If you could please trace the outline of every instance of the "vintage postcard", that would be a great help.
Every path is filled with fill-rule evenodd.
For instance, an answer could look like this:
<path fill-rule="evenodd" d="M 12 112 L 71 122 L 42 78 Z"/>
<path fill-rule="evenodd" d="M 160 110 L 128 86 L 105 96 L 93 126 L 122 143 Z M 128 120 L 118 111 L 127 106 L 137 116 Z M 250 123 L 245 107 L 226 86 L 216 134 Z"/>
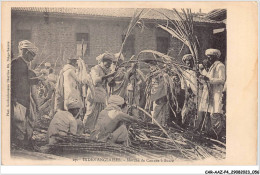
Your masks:
<path fill-rule="evenodd" d="M 2 100 L 2 165 L 8 165 L 257 165 L 257 106 L 258 60 L 257 56 L 258 20 L 256 2 L 68 2 L 2 2 L 2 40 L 1 45 L 2 75 Z"/>

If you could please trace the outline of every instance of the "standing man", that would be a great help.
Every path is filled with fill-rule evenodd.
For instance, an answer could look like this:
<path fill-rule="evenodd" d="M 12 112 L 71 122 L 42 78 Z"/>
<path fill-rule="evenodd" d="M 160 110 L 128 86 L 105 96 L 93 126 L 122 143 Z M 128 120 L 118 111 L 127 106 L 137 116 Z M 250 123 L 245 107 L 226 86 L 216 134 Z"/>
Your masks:
<path fill-rule="evenodd" d="M 167 87 L 164 81 L 164 76 L 168 76 L 163 72 L 157 69 L 156 66 L 157 62 L 155 61 L 151 61 L 150 73 L 149 77 L 151 77 L 151 89 L 150 94 L 151 92 L 151 97 L 150 101 L 152 102 L 152 106 L 153 106 L 151 113 L 153 118 L 153 120 L 155 120 L 160 124 L 163 126 L 166 126 L 169 115 L 169 107 L 167 101 Z M 146 108 L 148 107 L 150 110 L 150 106 L 151 104 L 146 103 Z"/>
<path fill-rule="evenodd" d="M 69 103 L 73 102 L 73 101 L 77 102 L 82 105 L 79 107 L 83 107 L 83 102 L 80 95 L 79 84 L 80 82 L 79 77 L 76 73 L 77 66 L 79 65 L 77 63 L 78 59 L 76 58 L 71 58 L 69 59 L 68 59 L 67 63 L 60 72 L 58 81 L 56 86 L 55 99 L 55 111 L 62 110 L 68 110 L 67 105 Z"/>
<path fill-rule="evenodd" d="M 114 77 L 110 79 L 108 85 L 110 86 L 111 90 L 112 91 L 108 93 L 111 93 L 113 95 L 119 95 L 124 98 L 125 98 L 126 88 L 128 81 L 128 80 L 125 67 L 120 67 L 118 68 L 119 64 L 120 66 L 124 60 L 124 57 L 122 53 L 121 54 L 119 53 L 117 53 L 113 56 L 115 56 L 115 60 L 111 66 L 111 70 L 113 71 L 117 71 L 117 72 Z M 119 55 L 119 54 L 120 54 L 120 58 Z"/>
<path fill-rule="evenodd" d="M 107 79 L 114 76 L 116 72 L 109 73 L 112 62 L 115 60 L 114 54 L 107 52 L 105 52 L 97 57 L 98 65 L 95 66 L 91 68 L 91 70 L 90 74 L 93 81 L 95 92 L 95 96 L 93 96 L 90 90 L 88 88 L 86 102 L 87 106 L 87 110 L 83 123 L 85 124 L 85 128 L 87 132 L 89 132 L 93 131 L 100 111 L 102 111 L 105 107 L 108 94 L 107 89 Z"/>
<path fill-rule="evenodd" d="M 222 107 L 223 109 L 222 98 L 222 94 L 226 78 L 225 65 L 221 62 L 219 60 L 221 53 L 219 50 L 215 49 L 207 49 L 205 53 L 207 57 L 208 63 L 210 66 L 206 75 L 201 75 L 201 79 L 202 79 L 207 83 L 209 84 L 208 88 L 204 86 L 202 94 L 201 101 L 199 107 L 199 113 L 197 121 L 197 126 L 200 127 L 203 125 L 203 121 L 205 116 L 210 116 L 210 120 L 209 125 L 210 123 L 210 127 L 209 131 L 211 135 L 213 134 L 217 139 L 223 127 L 223 121 L 222 119 L 223 115 Z"/>
<path fill-rule="evenodd" d="M 192 54 L 187 54 L 183 56 L 182 60 L 186 65 L 188 67 L 187 69 L 183 71 L 184 78 L 183 82 L 184 81 L 182 85 L 184 90 L 184 83 L 186 84 L 187 92 L 186 90 L 188 99 L 186 100 L 182 109 L 182 114 L 181 112 L 182 118 L 182 125 L 183 123 L 185 127 L 194 127 L 194 124 L 196 112 L 197 90 L 197 80 L 196 73 L 194 69 L 194 63 Z"/>
<path fill-rule="evenodd" d="M 127 88 L 127 97 L 128 105 L 133 105 L 140 106 L 143 104 L 139 103 L 145 99 L 140 98 L 145 96 L 140 92 L 142 91 L 141 88 L 144 88 L 145 77 L 141 70 L 139 68 L 137 63 L 133 64 L 132 65 L 128 71 L 129 72 L 127 78 L 129 80 Z M 139 110 L 138 110 L 135 108 L 130 108 L 129 113 L 130 115 L 139 116 Z"/>
<path fill-rule="evenodd" d="M 91 84 L 90 77 L 86 71 L 86 68 L 84 63 L 83 60 L 76 58 L 70 58 L 67 63 L 60 72 L 58 81 L 57 82 L 55 94 L 55 111 L 60 110 L 68 110 L 68 104 L 73 103 L 71 102 L 76 102 L 79 104 L 81 104 L 81 108 L 83 108 L 83 103 L 81 95 L 81 90 L 79 85 L 82 84 L 88 84 L 90 88 L 91 86 L 93 86 Z M 90 90 L 90 93 L 94 93 L 93 92 L 91 87 Z"/>
<path fill-rule="evenodd" d="M 184 72 L 185 80 L 187 87 L 189 90 L 189 92 L 194 94 L 195 96 L 197 93 L 197 84 L 196 73 L 194 69 L 194 63 L 192 54 L 187 54 L 183 56 L 182 60 L 186 65 L 188 67 Z"/>
<path fill-rule="evenodd" d="M 38 83 L 38 79 L 35 79 L 36 75 L 33 71 L 29 69 L 29 65 L 36 55 L 38 49 L 34 44 L 27 40 L 24 40 L 19 43 L 18 50 L 19 48 L 19 54 L 18 58 L 14 59 L 11 64 L 11 115 L 11 142 L 22 147 L 31 148 L 31 139 L 32 137 L 34 120 L 33 115 L 30 115 L 30 95 L 31 86 Z"/>
<path fill-rule="evenodd" d="M 50 100 L 50 107 L 49 116 L 53 117 L 52 116 L 54 115 L 54 111 L 55 97 L 55 88 L 57 80 L 57 76 L 54 73 L 53 69 L 51 67 L 49 70 L 49 74 L 47 78 L 47 81 L 50 86 L 49 85 L 50 89 L 49 90 L 51 95 Z"/>

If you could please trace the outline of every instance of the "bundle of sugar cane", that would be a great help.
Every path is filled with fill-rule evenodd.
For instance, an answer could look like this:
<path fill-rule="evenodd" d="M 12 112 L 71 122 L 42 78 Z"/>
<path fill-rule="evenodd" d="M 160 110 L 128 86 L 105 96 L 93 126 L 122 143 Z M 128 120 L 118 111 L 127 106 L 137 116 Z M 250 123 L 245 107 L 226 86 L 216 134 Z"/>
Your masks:
<path fill-rule="evenodd" d="M 172 20 L 165 14 L 164 13 L 157 10 L 156 11 L 161 14 L 168 19 L 167 24 L 165 25 L 160 25 L 159 23 L 159 27 L 168 32 L 171 36 L 176 38 L 178 39 L 189 48 L 191 54 L 192 54 L 195 67 L 197 75 L 199 74 L 199 42 L 197 37 L 194 32 L 194 28 L 193 15 L 190 9 L 182 9 L 182 13 L 178 12 L 175 8 L 174 10 L 173 8 L 172 13 L 176 18 L 178 20 Z M 199 89 L 199 80 L 197 80 L 197 89 Z M 198 97 L 196 103 L 198 109 Z M 197 96 L 199 96 L 199 91 L 197 91 Z"/>
<path fill-rule="evenodd" d="M 143 156 L 146 157 L 154 157 L 151 153 L 147 152 L 144 150 L 139 150 L 138 148 L 130 147 L 126 147 L 121 145 L 113 144 L 109 144 L 105 142 L 99 142 L 83 138 L 82 136 L 63 136 L 64 142 L 59 144 L 53 145 L 53 149 L 58 150 L 63 153 L 68 152 L 72 153 L 79 152 L 85 155 L 94 154 L 95 152 L 99 155 L 101 154 L 110 155 L 113 157 L 128 157 L 126 158 L 133 157 L 131 158 Z"/>
<path fill-rule="evenodd" d="M 204 137 L 181 129 L 177 127 L 167 128 L 161 128 L 157 125 L 149 122 L 139 122 L 137 123 L 132 123 L 129 127 L 129 135 L 131 143 L 129 147 L 121 146 L 123 145 L 112 145 L 105 142 L 100 142 L 92 140 L 88 137 L 84 135 L 75 135 L 61 136 L 60 139 L 64 141 L 59 144 L 52 146 L 57 150 L 61 151 L 61 154 L 69 153 L 71 154 L 77 152 L 87 155 L 95 156 L 99 155 L 108 156 L 110 155 L 114 157 L 136 157 L 140 156 L 152 158 L 157 158 L 163 156 L 172 156 L 178 158 L 178 159 L 193 160 L 203 159 L 209 157 L 213 157 L 220 159 L 225 157 L 225 144 L 216 140 Z M 46 130 L 41 129 L 37 129 L 34 133 L 34 139 L 41 145 L 46 142 Z M 55 155 L 60 153 L 54 152 Z"/>
<path fill-rule="evenodd" d="M 103 142 L 94 141 L 84 136 L 77 136 L 73 135 L 67 136 L 63 136 L 64 142 L 61 144 L 55 145 L 56 150 L 62 150 L 62 152 L 79 152 L 85 155 L 89 155 L 94 156 L 100 155 L 118 157 L 136 157 L 140 156 L 152 158 L 156 158 L 164 156 L 166 157 L 171 156 L 186 160 L 194 160 L 203 159 L 209 157 L 221 158 L 225 157 L 225 148 L 218 145 L 205 138 L 205 140 L 208 144 L 204 145 L 202 141 L 193 140 L 189 140 L 190 138 L 186 137 L 186 133 L 181 131 L 177 128 L 172 128 L 166 131 L 168 136 L 163 132 L 159 126 L 149 123 L 141 122 L 136 123 L 132 123 L 129 128 L 129 134 L 131 141 L 130 147 L 125 147 L 121 145 L 113 145 Z M 169 135 L 172 139 L 168 138 Z"/>
<path fill-rule="evenodd" d="M 185 153 L 188 158 L 196 160 L 199 159 L 203 159 L 209 157 L 216 157 L 214 158 L 224 157 L 225 153 L 225 149 L 216 145 L 213 143 L 211 143 L 205 146 L 203 143 L 196 143 L 196 141 L 191 141 L 185 138 L 184 134 L 180 132 L 178 137 L 176 133 L 179 130 L 172 130 L 169 133 L 174 140 L 176 142 L 180 145 L 178 149 L 175 144 L 173 144 L 171 140 L 161 133 L 158 132 L 158 128 L 156 129 L 150 128 L 149 130 L 145 129 L 142 129 L 137 126 L 131 126 L 135 128 L 130 129 L 132 140 L 132 146 L 137 147 L 140 149 L 145 149 L 150 151 L 151 152 L 156 152 L 160 151 L 160 154 L 163 155 L 170 154 L 179 158 L 181 157 L 181 158 L 185 159 L 185 157 L 184 157 L 180 154 L 179 149 L 182 149 Z M 157 136 L 160 135 L 162 136 Z"/>

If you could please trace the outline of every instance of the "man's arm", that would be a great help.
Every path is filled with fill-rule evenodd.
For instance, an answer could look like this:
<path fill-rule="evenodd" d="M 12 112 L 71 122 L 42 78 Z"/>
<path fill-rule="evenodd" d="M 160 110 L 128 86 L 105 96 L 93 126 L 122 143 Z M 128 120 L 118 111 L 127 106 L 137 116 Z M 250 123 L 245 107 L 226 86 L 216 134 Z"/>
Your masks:
<path fill-rule="evenodd" d="M 209 78 L 210 85 L 211 84 L 224 84 L 225 82 L 225 77 L 226 79 L 225 74 L 225 66 L 221 64 L 222 65 L 218 65 L 216 69 L 217 69 L 218 78 Z"/>
<path fill-rule="evenodd" d="M 29 69 L 28 72 L 29 79 L 30 85 L 37 85 L 41 79 L 35 75 L 37 74 L 32 70 Z"/>
<path fill-rule="evenodd" d="M 74 135 L 78 134 L 77 133 L 77 122 L 74 118 L 74 120 L 71 120 L 70 123 L 70 128 L 69 132 Z"/>
<path fill-rule="evenodd" d="M 124 121 L 133 122 L 138 120 L 134 117 L 122 112 L 119 112 L 116 118 L 120 121 Z"/>
<path fill-rule="evenodd" d="M 108 78 L 113 77 L 116 73 L 116 71 L 113 72 L 104 76 L 103 75 L 101 79 L 102 81 Z"/>
<path fill-rule="evenodd" d="M 90 72 L 90 74 L 92 78 L 94 85 L 98 84 L 96 83 L 101 83 L 102 81 L 102 76 L 100 74 L 99 69 L 98 71 L 97 67 L 93 67 Z"/>
<path fill-rule="evenodd" d="M 69 70 L 69 75 L 78 82 L 81 83 L 81 81 L 79 75 L 77 74 L 76 73 L 74 70 Z"/>

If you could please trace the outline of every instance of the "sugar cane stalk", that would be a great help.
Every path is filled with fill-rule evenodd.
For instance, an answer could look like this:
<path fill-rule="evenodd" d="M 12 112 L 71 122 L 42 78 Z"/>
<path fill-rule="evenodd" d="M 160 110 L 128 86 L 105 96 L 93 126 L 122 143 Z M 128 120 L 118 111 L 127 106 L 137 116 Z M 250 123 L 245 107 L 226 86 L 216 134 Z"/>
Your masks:
<path fill-rule="evenodd" d="M 150 114 L 140 107 L 138 106 L 136 106 L 137 109 L 143 112 L 148 116 L 153 119 L 155 124 L 158 126 L 159 126 L 159 127 L 163 132 L 170 140 L 173 144 L 174 142 L 174 144 L 181 153 L 186 157 L 187 157 L 187 156 L 177 144 L 167 132 L 158 122 L 154 119 L 153 118 Z"/>
<path fill-rule="evenodd" d="M 199 67 L 198 48 L 199 44 L 196 35 L 194 35 L 193 26 L 193 16 L 190 9 L 187 9 L 187 13 L 183 8 L 182 11 L 184 15 L 184 19 L 175 8 L 173 11 L 178 20 L 172 21 L 168 16 L 161 12 L 157 11 L 159 13 L 165 16 L 175 28 L 175 29 L 172 28 L 167 25 L 168 26 L 159 25 L 159 27 L 170 33 L 173 37 L 175 37 L 181 41 L 185 44 L 186 44 L 190 51 L 193 56 L 193 61 L 195 64 L 195 69 L 197 77 L 197 98 L 196 102 L 197 114 L 198 116 L 198 110 L 199 104 L 198 106 L 199 100 L 198 102 L 199 90 L 199 83 L 198 79 L 199 73 Z"/>

